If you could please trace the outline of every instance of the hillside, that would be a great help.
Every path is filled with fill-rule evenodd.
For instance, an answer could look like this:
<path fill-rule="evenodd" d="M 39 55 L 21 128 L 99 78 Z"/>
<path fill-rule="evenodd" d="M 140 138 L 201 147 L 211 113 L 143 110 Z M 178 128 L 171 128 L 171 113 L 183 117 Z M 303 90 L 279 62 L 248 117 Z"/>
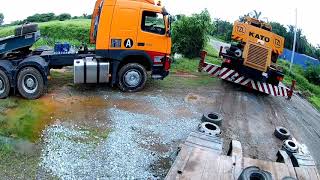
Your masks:
<path fill-rule="evenodd" d="M 91 20 L 87 19 L 75 19 L 77 20 L 57 21 L 53 21 L 42 23 L 38 23 L 41 33 L 41 34 L 43 38 L 40 40 L 35 44 L 36 47 L 44 45 L 51 45 L 51 46 L 56 42 L 69 42 L 73 45 L 78 46 L 82 44 L 80 43 L 88 43 L 89 41 L 89 36 L 90 26 Z M 14 29 L 17 26 L 6 26 L 8 27 L 4 27 L 0 28 L 0 38 L 8 36 L 13 35 Z"/>

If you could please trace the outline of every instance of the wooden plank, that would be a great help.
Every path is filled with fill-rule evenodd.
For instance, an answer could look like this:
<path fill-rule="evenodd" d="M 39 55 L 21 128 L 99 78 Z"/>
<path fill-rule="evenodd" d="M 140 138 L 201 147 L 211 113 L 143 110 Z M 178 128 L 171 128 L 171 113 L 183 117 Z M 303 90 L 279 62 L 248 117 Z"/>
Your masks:
<path fill-rule="evenodd" d="M 181 179 L 186 180 L 191 179 L 189 180 L 197 179 L 201 180 L 203 174 L 206 169 L 205 167 L 210 160 L 209 161 L 208 154 L 210 152 L 202 150 L 198 148 L 194 148 L 186 165 L 182 173 Z M 210 153 L 212 154 L 214 154 L 215 153 Z"/>
<path fill-rule="evenodd" d="M 222 152 L 222 146 L 223 146 L 221 138 L 218 137 L 208 136 L 202 133 L 196 133 L 194 132 L 190 134 L 190 135 L 187 139 L 185 143 L 186 145 L 190 145 L 195 147 L 207 149 L 213 149 L 213 150 Z"/>
<path fill-rule="evenodd" d="M 213 154 L 209 154 L 208 157 L 208 159 L 210 159 L 206 164 L 204 171 L 203 170 L 202 180 L 209 180 L 216 179 L 218 177 L 219 173 L 219 168 L 223 162 L 220 161 L 222 161 L 221 156 Z"/>
<path fill-rule="evenodd" d="M 181 171 L 182 172 L 192 152 L 193 148 L 185 145 L 180 145 L 181 149 L 175 161 L 170 170 L 165 179 L 170 180 L 171 180 L 180 179 L 178 178 L 182 175 L 179 172 Z"/>
<path fill-rule="evenodd" d="M 233 171 L 232 173 L 234 178 L 237 180 L 240 175 L 242 171 L 242 165 L 243 157 L 242 146 L 240 142 L 238 141 L 233 140 L 231 143 L 232 152 L 231 153 L 232 159 Z"/>
<path fill-rule="evenodd" d="M 221 165 L 223 168 L 219 175 L 219 179 L 222 180 L 232 180 L 234 178 L 233 175 L 233 168 L 232 157 L 226 156 L 221 156 L 221 162 L 224 162 Z"/>
<path fill-rule="evenodd" d="M 222 152 L 222 150 L 216 150 L 210 147 L 199 146 L 199 145 L 187 142 L 186 141 L 185 145 L 188 146 L 195 148 L 197 148 L 205 151 L 209 151 L 217 154 L 221 154 Z"/>
<path fill-rule="evenodd" d="M 247 158 L 244 158 L 243 167 L 244 168 L 252 166 L 255 166 L 263 170 L 271 173 L 274 179 L 281 179 L 288 176 L 292 176 L 295 177 L 295 175 L 291 173 L 295 170 L 289 169 L 293 167 L 288 167 L 286 164 L 282 163 L 270 162 L 259 160 Z"/>
<path fill-rule="evenodd" d="M 316 168 L 317 167 L 296 167 L 295 169 L 296 175 L 298 179 L 299 180 L 319 180 L 320 178 L 319 174 Z"/>
<path fill-rule="evenodd" d="M 295 170 L 294 170 L 292 162 L 289 156 L 286 151 L 282 150 L 279 150 L 278 155 L 279 156 L 281 156 L 282 157 L 285 164 L 287 165 L 289 174 L 290 174 L 290 177 L 295 177 L 296 175 Z"/>

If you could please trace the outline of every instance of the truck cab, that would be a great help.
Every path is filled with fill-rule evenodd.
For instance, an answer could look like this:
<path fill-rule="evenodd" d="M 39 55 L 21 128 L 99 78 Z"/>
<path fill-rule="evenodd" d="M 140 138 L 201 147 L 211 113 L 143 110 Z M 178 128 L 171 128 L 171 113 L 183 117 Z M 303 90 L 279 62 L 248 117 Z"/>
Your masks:
<path fill-rule="evenodd" d="M 92 19 L 90 35 L 90 42 L 96 45 L 96 55 L 100 57 L 104 60 L 108 60 L 112 65 L 112 69 L 113 73 L 119 73 L 123 67 L 129 64 L 135 63 L 143 66 L 147 71 L 151 71 L 151 75 L 153 79 L 163 79 L 168 75 L 170 67 L 171 42 L 170 27 L 170 15 L 166 10 L 159 2 L 157 3 L 152 0 L 98 0 L 96 3 Z M 121 82 L 124 79 L 133 79 L 138 77 L 142 72 L 138 73 L 134 72 L 129 73 L 132 77 L 122 77 L 120 73 L 118 77 L 113 76 L 112 80 L 113 84 L 120 81 L 120 89 L 127 91 L 127 88 L 121 88 Z"/>

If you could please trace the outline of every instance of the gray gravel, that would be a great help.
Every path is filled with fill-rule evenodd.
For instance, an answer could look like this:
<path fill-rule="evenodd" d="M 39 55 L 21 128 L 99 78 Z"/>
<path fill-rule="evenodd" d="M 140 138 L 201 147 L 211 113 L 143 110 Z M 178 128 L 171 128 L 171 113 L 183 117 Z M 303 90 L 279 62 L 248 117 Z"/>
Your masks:
<path fill-rule="evenodd" d="M 111 121 L 111 132 L 106 139 L 95 137 L 95 141 L 91 141 L 92 138 L 90 132 L 82 130 L 78 126 L 62 124 L 49 127 L 44 133 L 45 146 L 43 150 L 40 167 L 60 179 L 160 179 L 164 177 L 169 167 L 163 164 L 168 164 L 168 158 L 177 150 L 177 145 L 187 137 L 191 131 L 195 130 L 199 122 L 200 114 L 196 112 L 195 107 L 184 102 L 183 98 L 176 97 L 166 98 L 160 95 L 154 96 L 145 96 L 116 94 L 113 96 L 105 96 L 105 101 L 116 101 L 118 99 L 130 99 L 138 102 L 150 104 L 156 108 L 159 113 L 155 114 L 142 113 L 138 113 L 134 111 L 120 109 L 115 106 L 105 110 L 109 116 L 105 119 Z M 182 109 L 189 111 L 191 115 L 185 117 L 174 112 Z"/>

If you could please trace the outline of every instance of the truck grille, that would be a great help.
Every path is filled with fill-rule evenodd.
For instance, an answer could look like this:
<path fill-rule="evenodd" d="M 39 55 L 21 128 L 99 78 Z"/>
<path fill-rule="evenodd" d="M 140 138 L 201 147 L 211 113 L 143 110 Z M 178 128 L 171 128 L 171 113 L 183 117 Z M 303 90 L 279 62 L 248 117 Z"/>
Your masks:
<path fill-rule="evenodd" d="M 246 54 L 245 52 L 245 58 L 244 65 L 245 65 L 252 68 L 265 72 L 267 71 L 267 67 L 270 65 L 271 57 L 271 49 L 269 49 L 263 46 L 258 44 L 248 43 L 247 52 Z"/>

